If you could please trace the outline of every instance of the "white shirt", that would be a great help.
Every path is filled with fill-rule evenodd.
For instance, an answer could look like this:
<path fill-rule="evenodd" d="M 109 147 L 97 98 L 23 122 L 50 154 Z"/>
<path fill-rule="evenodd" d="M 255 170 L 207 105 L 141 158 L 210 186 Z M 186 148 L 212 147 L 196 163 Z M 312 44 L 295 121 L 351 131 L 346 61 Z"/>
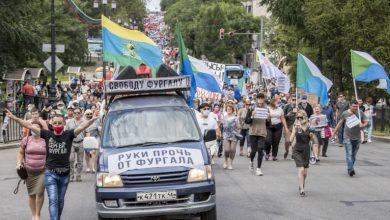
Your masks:
<path fill-rule="evenodd" d="M 197 118 L 198 122 L 199 125 L 202 133 L 202 137 L 204 134 L 205 130 L 212 129 L 217 129 L 217 122 L 214 117 L 210 117 L 210 115 L 206 118 L 203 117 L 199 115 Z"/>
<path fill-rule="evenodd" d="M 269 108 L 270 115 L 271 119 L 271 125 L 275 125 L 281 123 L 281 117 L 285 115 L 284 114 L 283 110 L 279 107 L 278 107 L 275 109 Z"/>

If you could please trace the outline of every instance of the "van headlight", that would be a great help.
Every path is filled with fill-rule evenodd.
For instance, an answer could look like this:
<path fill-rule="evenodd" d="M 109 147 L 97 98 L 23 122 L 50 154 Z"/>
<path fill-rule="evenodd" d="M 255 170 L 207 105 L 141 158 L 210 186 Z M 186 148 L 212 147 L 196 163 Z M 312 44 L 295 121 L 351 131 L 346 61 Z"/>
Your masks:
<path fill-rule="evenodd" d="M 212 180 L 214 176 L 212 170 L 211 165 L 207 165 L 201 168 L 194 168 L 190 170 L 188 175 L 187 182 L 197 182 L 201 181 Z"/>
<path fill-rule="evenodd" d="M 97 175 L 96 179 L 97 183 L 96 183 L 98 187 L 123 187 L 123 183 L 121 177 L 118 175 L 111 174 L 107 173 L 97 173 Z"/>

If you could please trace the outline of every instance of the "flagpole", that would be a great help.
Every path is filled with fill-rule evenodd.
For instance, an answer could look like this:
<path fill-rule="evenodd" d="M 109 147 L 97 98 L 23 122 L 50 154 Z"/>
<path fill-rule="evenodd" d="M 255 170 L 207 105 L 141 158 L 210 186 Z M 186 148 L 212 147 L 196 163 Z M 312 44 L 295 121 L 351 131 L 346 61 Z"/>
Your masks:
<path fill-rule="evenodd" d="M 357 90 L 356 83 L 355 79 L 353 78 L 354 89 L 355 91 L 355 97 L 357 101 L 358 99 Z M 361 120 L 360 109 L 358 106 L 358 112 L 359 120 Z"/>

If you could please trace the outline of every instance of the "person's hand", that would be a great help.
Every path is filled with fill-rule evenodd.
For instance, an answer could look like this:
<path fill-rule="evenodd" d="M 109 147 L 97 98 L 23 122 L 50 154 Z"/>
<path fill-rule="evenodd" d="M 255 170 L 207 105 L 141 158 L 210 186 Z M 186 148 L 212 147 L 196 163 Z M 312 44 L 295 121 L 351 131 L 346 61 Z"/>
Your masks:
<path fill-rule="evenodd" d="M 6 110 L 6 116 L 9 117 L 9 118 L 14 120 L 15 118 L 16 120 L 16 116 L 11 113 L 13 112 L 10 112 L 7 108 Z"/>
<path fill-rule="evenodd" d="M 364 128 L 366 126 L 362 123 L 360 123 L 359 127 L 362 128 Z"/>
<path fill-rule="evenodd" d="M 20 170 L 22 166 L 22 164 L 21 163 L 17 163 L 16 168 L 18 170 Z"/>

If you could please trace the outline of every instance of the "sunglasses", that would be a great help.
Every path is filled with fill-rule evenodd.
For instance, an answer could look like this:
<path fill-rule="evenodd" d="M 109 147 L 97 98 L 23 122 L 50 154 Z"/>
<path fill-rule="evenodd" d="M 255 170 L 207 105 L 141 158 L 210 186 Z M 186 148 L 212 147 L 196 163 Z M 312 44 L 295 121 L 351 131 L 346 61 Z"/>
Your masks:
<path fill-rule="evenodd" d="M 305 118 L 301 117 L 297 117 L 298 120 L 303 120 Z"/>
<path fill-rule="evenodd" d="M 86 114 L 86 116 L 92 116 L 92 114 Z"/>
<path fill-rule="evenodd" d="M 246 106 L 250 106 L 252 104 L 246 104 Z"/>
<path fill-rule="evenodd" d="M 210 110 L 210 108 L 204 108 L 204 110 Z"/>

